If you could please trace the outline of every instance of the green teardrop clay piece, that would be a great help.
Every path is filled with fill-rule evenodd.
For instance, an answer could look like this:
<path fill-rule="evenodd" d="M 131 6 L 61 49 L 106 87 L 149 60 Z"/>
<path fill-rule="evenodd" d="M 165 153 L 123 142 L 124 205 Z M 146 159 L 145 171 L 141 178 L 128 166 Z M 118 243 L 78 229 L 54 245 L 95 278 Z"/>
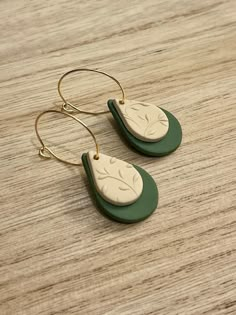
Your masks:
<path fill-rule="evenodd" d="M 126 206 L 116 206 L 104 200 L 97 191 L 94 184 L 93 179 L 88 162 L 87 157 L 87 153 L 82 154 L 82 160 L 84 168 L 86 172 L 90 185 L 95 196 L 95 199 L 100 211 L 111 219 L 124 223 L 133 223 L 141 221 L 148 217 L 154 212 L 157 207 L 158 201 L 158 192 L 156 184 L 153 179 L 146 171 L 139 167 L 135 165 L 133 165 L 140 174 L 142 178 L 143 182 L 143 190 L 141 195 L 137 201 L 130 205 Z"/>
<path fill-rule="evenodd" d="M 113 103 L 113 100 L 108 100 L 108 106 L 114 118 L 118 124 L 122 133 L 131 145 L 138 151 L 147 155 L 152 156 L 164 156 L 169 154 L 174 151 L 180 146 L 182 139 L 182 131 L 181 126 L 178 120 L 169 112 L 161 108 L 165 113 L 168 118 L 169 122 L 169 130 L 164 138 L 157 142 L 145 142 L 133 136 L 128 130 L 125 126 L 122 120 Z"/>

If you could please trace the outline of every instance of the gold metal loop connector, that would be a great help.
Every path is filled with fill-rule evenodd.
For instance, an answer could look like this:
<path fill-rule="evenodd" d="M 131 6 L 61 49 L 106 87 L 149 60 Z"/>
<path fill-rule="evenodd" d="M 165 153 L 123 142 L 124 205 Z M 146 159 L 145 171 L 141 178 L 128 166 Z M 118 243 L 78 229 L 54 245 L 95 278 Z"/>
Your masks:
<path fill-rule="evenodd" d="M 35 121 L 35 129 L 37 137 L 42 146 L 39 150 L 39 154 L 42 158 L 49 159 L 53 157 L 59 161 L 67 164 L 74 165 L 80 165 L 83 163 L 76 163 L 68 161 L 62 158 L 61 158 L 48 147 L 45 145 L 40 135 L 39 134 L 38 126 L 40 118 L 44 115 L 48 113 L 57 113 L 70 117 L 78 122 L 85 128 L 86 128 L 91 135 L 94 141 L 96 149 L 96 153 L 94 157 L 94 159 L 99 159 L 99 146 L 97 142 L 96 138 L 94 134 L 88 126 L 82 121 L 76 117 L 66 112 L 63 112 L 55 110 L 48 110 L 43 112 L 38 115 Z"/>
<path fill-rule="evenodd" d="M 82 110 L 77 107 L 65 99 L 65 98 L 62 93 L 61 86 L 63 79 L 67 76 L 75 72 L 80 72 L 85 71 L 98 73 L 108 77 L 117 83 L 122 93 L 122 99 L 119 100 L 120 104 L 124 104 L 125 102 L 125 93 L 123 88 L 119 81 L 111 75 L 107 73 L 102 71 L 84 68 L 78 68 L 69 71 L 62 75 L 58 82 L 58 92 L 60 96 L 63 101 L 62 110 L 67 111 L 65 112 L 71 113 L 74 111 L 70 109 L 68 109 L 68 106 L 81 113 L 92 114 L 96 115 L 106 113 L 110 111 L 108 110 L 103 110 L 96 112 L 92 111 L 88 111 Z"/>

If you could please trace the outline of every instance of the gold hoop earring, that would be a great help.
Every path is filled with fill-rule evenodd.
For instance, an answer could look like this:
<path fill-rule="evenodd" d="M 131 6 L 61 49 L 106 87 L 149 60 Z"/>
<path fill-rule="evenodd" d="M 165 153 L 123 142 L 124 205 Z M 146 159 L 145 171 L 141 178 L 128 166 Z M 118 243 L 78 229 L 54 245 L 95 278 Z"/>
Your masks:
<path fill-rule="evenodd" d="M 39 155 L 44 158 L 49 159 L 53 157 L 59 161 L 68 164 L 77 166 L 82 164 L 68 161 L 60 157 L 45 145 L 40 135 L 38 126 L 41 117 L 49 113 L 58 113 L 69 117 L 80 123 L 83 127 L 87 129 L 90 134 L 93 138 L 95 145 L 95 151 L 91 151 L 82 154 L 82 162 L 97 203 L 103 214 L 114 220 L 126 223 L 133 223 L 143 220 L 152 214 L 156 209 L 158 201 L 158 191 L 155 183 L 152 177 L 145 171 L 141 168 L 137 166 L 104 154 L 100 153 L 98 144 L 95 135 L 88 126 L 79 119 L 68 113 L 55 110 L 48 110 L 39 114 L 35 121 L 35 129 L 37 137 L 42 147 L 39 150 Z"/>
<path fill-rule="evenodd" d="M 94 156 L 95 159 L 99 159 L 99 146 L 97 142 L 96 138 L 94 134 L 88 126 L 79 119 L 76 117 L 68 113 L 62 112 L 55 110 L 48 110 L 43 112 L 38 115 L 35 121 L 35 131 L 38 139 L 42 146 L 39 150 L 39 155 L 44 158 L 49 159 L 50 159 L 52 155 L 53 157 L 59 161 L 67 164 L 74 165 L 79 166 L 77 165 L 82 165 L 82 163 L 74 163 L 61 158 L 56 154 L 47 146 L 44 143 L 39 133 L 39 129 L 38 127 L 40 118 L 45 115 L 49 113 L 55 113 L 62 114 L 66 116 L 70 117 L 81 124 L 84 128 L 86 128 L 92 137 L 94 141 L 96 149 L 96 153 Z M 48 155 L 44 153 L 47 151 Z"/>
<path fill-rule="evenodd" d="M 62 109 L 68 112 L 76 111 L 80 113 L 93 114 L 100 114 L 108 112 L 104 110 L 98 112 L 82 110 L 66 100 L 62 93 L 61 86 L 62 80 L 71 73 L 83 71 L 97 72 L 110 78 L 116 82 L 120 88 L 122 93 L 122 98 L 118 98 L 108 100 L 108 107 L 119 127 L 122 134 L 130 144 L 132 146 L 138 151 L 149 156 L 163 156 L 171 153 L 177 149 L 180 145 L 182 140 L 182 129 L 178 120 L 168 111 L 153 104 L 147 103 L 140 101 L 126 99 L 124 90 L 120 82 L 111 75 L 102 71 L 82 68 L 78 68 L 67 72 L 59 79 L 58 86 L 58 92 L 64 103 L 63 104 Z M 68 107 L 72 107 L 71 111 Z"/>
<path fill-rule="evenodd" d="M 58 82 L 58 86 L 57 87 L 59 95 L 63 101 L 62 110 L 69 112 L 73 112 L 73 109 L 72 111 L 67 108 L 69 106 L 75 110 L 81 113 L 83 113 L 97 115 L 109 112 L 109 110 L 107 110 L 97 111 L 99 112 L 81 110 L 77 107 L 68 101 L 66 99 L 63 95 L 61 85 L 62 87 L 62 81 L 68 76 L 73 73 L 78 72 L 91 72 L 98 73 L 110 78 L 111 79 L 118 85 L 120 89 L 122 94 L 122 98 L 119 100 L 120 104 L 124 104 L 125 97 L 125 93 L 123 88 L 119 81 L 114 77 L 111 75 L 107 73 L 102 71 L 84 68 L 77 68 L 79 69 L 74 69 L 69 71 L 62 75 Z"/>

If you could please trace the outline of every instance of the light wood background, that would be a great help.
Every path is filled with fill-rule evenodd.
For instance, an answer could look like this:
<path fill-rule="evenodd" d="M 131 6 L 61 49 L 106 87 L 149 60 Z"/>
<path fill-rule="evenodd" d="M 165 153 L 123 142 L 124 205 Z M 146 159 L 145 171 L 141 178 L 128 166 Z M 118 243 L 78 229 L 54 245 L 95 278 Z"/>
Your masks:
<path fill-rule="evenodd" d="M 236 204 L 235 200 L 236 52 L 236 0 L 169 0 L 71 1 L 1 0 L 0 5 L 1 29 L 0 50 L 1 96 L 0 109 L 1 199 L 0 222 L 0 315 L 67 315 L 71 314 L 94 315 L 149 315 L 236 314 Z M 77 67 L 90 67 L 109 72 L 121 81 L 129 98 L 158 104 L 175 114 L 183 126 L 183 144 L 175 153 L 165 158 L 149 158 L 136 153 L 121 139 L 111 114 L 100 116 L 79 115 L 95 132 L 103 152 L 139 165 L 149 172 L 158 184 L 160 196 L 157 212 L 144 222 L 135 225 L 125 225 L 112 222 L 98 213 L 93 202 L 83 168 L 64 165 L 53 160 L 41 160 L 37 154 L 39 144 L 34 133 L 34 119 L 43 110 L 60 107 L 61 102 L 56 90 L 57 81 L 64 72 Z M 92 141 L 84 129 L 71 119 L 51 115 L 43 119 L 40 129 L 46 143 L 68 159 L 79 160 L 81 153 L 93 148 Z M 63 88 L 68 98 L 86 109 L 102 109 L 109 97 L 119 96 L 119 91 L 111 80 L 92 74 L 77 74 L 66 81 Z"/>

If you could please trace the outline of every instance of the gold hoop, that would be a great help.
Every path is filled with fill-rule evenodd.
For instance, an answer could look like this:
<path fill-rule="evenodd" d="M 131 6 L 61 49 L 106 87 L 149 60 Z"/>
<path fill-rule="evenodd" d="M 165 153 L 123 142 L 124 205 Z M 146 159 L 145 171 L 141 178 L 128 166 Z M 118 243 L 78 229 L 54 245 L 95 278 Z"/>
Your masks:
<path fill-rule="evenodd" d="M 53 157 L 61 162 L 72 165 L 81 165 L 81 163 L 76 163 L 67 161 L 61 158 L 45 145 L 42 139 L 39 134 L 38 127 L 39 119 L 44 115 L 48 113 L 57 113 L 62 114 L 66 116 L 68 116 L 72 118 L 78 122 L 84 127 L 86 128 L 91 135 L 94 141 L 96 148 L 96 153 L 94 157 L 94 159 L 99 159 L 99 146 L 97 142 L 96 138 L 94 134 L 88 126 L 79 119 L 72 115 L 68 113 L 55 110 L 48 110 L 43 112 L 38 115 L 35 121 L 35 129 L 37 137 L 42 146 L 39 150 L 39 155 L 44 158 L 49 159 L 50 159 L 52 155 Z M 48 154 L 45 153 L 47 152 Z"/>
<path fill-rule="evenodd" d="M 61 85 L 64 78 L 70 74 L 76 72 L 85 71 L 98 73 L 106 76 L 110 78 L 117 83 L 117 84 L 121 90 L 122 94 L 122 98 L 120 101 L 121 104 L 124 104 L 125 100 L 125 93 L 123 88 L 118 80 L 111 75 L 107 73 L 102 71 L 84 68 L 78 68 L 69 71 L 62 75 L 58 82 L 58 92 L 60 96 L 63 101 L 62 110 L 64 110 L 72 114 L 73 110 L 69 110 L 67 107 L 68 105 L 74 109 L 75 110 L 81 113 L 92 114 L 96 115 L 106 113 L 110 111 L 108 110 L 104 110 L 96 112 L 81 110 L 77 107 L 71 103 L 66 100 L 63 95 L 61 89 Z"/>

